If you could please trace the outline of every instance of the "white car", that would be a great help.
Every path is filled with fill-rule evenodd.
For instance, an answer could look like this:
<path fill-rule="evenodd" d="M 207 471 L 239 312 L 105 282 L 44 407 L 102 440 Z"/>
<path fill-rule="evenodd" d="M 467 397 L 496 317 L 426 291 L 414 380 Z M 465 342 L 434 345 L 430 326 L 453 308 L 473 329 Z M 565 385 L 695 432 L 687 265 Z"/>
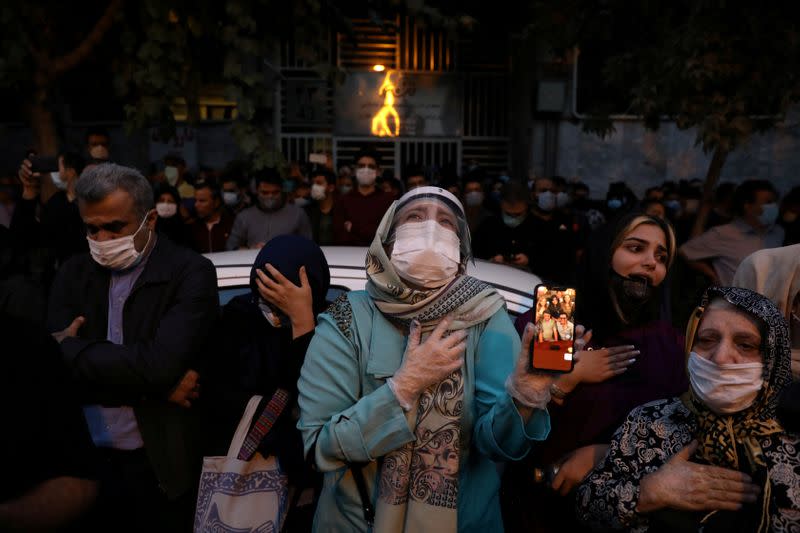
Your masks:
<path fill-rule="evenodd" d="M 513 267 L 497 264 L 482 260 L 476 260 L 468 264 L 468 274 L 493 285 L 506 300 L 508 309 L 512 318 L 529 310 L 533 304 L 532 296 L 534 289 L 541 281 L 537 276 Z M 366 284 L 365 261 L 367 247 L 358 247 L 322 246 L 331 273 L 330 288 L 327 299 L 332 302 L 342 292 L 364 289 Z M 235 296 L 250 292 L 250 272 L 259 250 L 253 249 L 205 254 L 216 267 L 220 304 L 224 305 Z"/>

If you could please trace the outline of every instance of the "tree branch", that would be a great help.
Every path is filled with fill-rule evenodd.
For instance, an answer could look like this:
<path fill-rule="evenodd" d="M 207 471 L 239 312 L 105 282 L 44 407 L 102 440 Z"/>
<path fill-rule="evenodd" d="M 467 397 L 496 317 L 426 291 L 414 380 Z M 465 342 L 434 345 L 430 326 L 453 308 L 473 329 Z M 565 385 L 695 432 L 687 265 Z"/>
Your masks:
<path fill-rule="evenodd" d="M 111 0 L 103 15 L 97 22 L 85 39 L 74 49 L 70 52 L 58 58 L 53 61 L 53 71 L 55 76 L 62 74 L 76 66 L 88 56 L 93 48 L 101 41 L 105 34 L 111 27 L 114 23 L 114 18 L 116 14 L 123 5 L 123 0 Z"/>

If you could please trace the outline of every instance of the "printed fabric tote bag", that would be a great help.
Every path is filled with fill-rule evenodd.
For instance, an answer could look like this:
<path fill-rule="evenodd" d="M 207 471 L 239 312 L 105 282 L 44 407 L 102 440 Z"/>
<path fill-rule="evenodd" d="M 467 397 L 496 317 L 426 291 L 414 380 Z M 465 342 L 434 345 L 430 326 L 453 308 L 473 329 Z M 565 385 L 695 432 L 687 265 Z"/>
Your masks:
<path fill-rule="evenodd" d="M 262 439 L 269 431 L 288 402 L 288 393 L 282 389 L 278 389 L 257 420 L 251 431 L 250 427 L 262 396 L 253 396 L 248 403 L 229 448 L 227 456 L 205 457 L 200 480 L 194 525 L 195 533 L 207 533 L 225 531 L 246 531 L 256 533 L 279 533 L 288 511 L 288 478 L 281 470 L 276 457 L 272 456 L 265 458 L 256 451 Z"/>

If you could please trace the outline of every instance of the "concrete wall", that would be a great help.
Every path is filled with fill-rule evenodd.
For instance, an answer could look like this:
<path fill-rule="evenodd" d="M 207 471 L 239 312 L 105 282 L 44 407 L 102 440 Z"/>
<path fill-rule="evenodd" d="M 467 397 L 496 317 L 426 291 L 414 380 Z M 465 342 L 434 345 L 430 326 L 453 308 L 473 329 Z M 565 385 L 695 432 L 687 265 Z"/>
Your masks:
<path fill-rule="evenodd" d="M 604 139 L 592 134 L 583 133 L 579 126 L 563 120 L 559 125 L 557 155 L 557 173 L 568 178 L 576 177 L 589 185 L 592 197 L 603 197 L 610 182 L 624 179 L 640 197 L 647 188 L 665 181 L 697 178 L 704 179 L 712 155 L 705 155 L 700 147 L 695 145 L 695 130 L 680 131 L 672 122 L 664 122 L 657 132 L 648 131 L 637 121 L 618 121 L 614 124 L 616 132 Z M 729 155 L 722 174 L 722 181 L 738 182 L 750 178 L 769 179 L 782 194 L 800 183 L 800 110 L 795 110 L 779 128 L 762 135 L 754 135 L 748 142 Z M 541 172 L 543 159 L 542 146 L 544 127 L 537 123 L 534 130 L 533 160 L 538 163 L 534 166 L 534 172 Z"/>
<path fill-rule="evenodd" d="M 151 140 L 149 132 L 141 131 L 128 134 L 121 124 L 107 124 L 103 126 L 108 130 L 111 137 L 110 151 L 115 162 L 134 167 L 146 173 L 151 163 L 161 164 L 162 154 L 166 151 L 184 152 L 181 146 L 175 146 L 171 143 L 158 143 Z M 191 154 L 183 154 L 192 170 L 201 165 L 216 168 L 221 168 L 230 161 L 239 157 L 240 153 L 230 132 L 230 123 L 201 123 L 196 130 L 196 138 L 191 147 Z M 31 129 L 21 125 L 5 125 L 0 128 L 1 147 L 0 154 L 0 174 L 16 174 L 19 165 L 27 150 L 32 144 Z M 83 153 L 86 126 L 75 125 L 66 128 L 64 145 L 69 149 Z"/>

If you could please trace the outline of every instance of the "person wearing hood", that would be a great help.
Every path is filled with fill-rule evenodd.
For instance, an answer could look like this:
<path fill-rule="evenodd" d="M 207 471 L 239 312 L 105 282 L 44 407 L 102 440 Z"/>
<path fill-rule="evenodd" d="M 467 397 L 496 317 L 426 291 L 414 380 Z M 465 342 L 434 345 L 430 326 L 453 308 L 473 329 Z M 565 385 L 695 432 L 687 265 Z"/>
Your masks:
<path fill-rule="evenodd" d="M 768 298 L 747 289 L 715 287 L 708 289 L 689 321 L 686 333 L 686 370 L 691 386 L 685 394 L 647 403 L 634 409 L 615 433 L 607 456 L 578 489 L 577 510 L 582 520 L 596 528 L 612 528 L 630 531 L 779 532 L 796 530 L 800 513 L 800 436 L 783 427 L 778 418 L 779 398 L 791 382 L 789 329 L 783 315 Z"/>
<path fill-rule="evenodd" d="M 508 468 L 505 481 L 506 517 L 518 530 L 531 530 L 538 527 L 545 531 L 581 530 L 574 518 L 574 489 L 604 456 L 613 433 L 631 409 L 645 402 L 680 394 L 688 387 L 683 365 L 683 339 L 663 311 L 662 300 L 666 298 L 663 284 L 674 261 L 676 246 L 674 232 L 666 221 L 641 214 L 630 214 L 618 220 L 615 228 L 606 227 L 593 239 L 579 273 L 575 297 L 576 350 L 574 371 L 557 377 L 552 390 L 554 399 L 548 407 L 553 421 L 553 429 L 547 441 L 538 446 L 521 468 Z M 547 484 L 535 483 L 534 470 L 557 472 Z M 531 311 L 518 317 L 516 324 L 518 332 L 532 319 Z M 540 502 L 535 510 L 525 503 L 531 501 Z M 536 512 L 541 507 L 553 510 L 548 513 Z"/>
<path fill-rule="evenodd" d="M 257 204 L 244 210 L 237 215 L 226 244 L 227 250 L 254 248 L 260 249 L 275 236 L 289 234 L 298 235 L 311 239 L 313 235 L 308 217 L 303 209 L 286 201 L 286 195 L 283 191 L 283 181 L 275 169 L 268 168 L 256 175 L 257 191 Z"/>
<path fill-rule="evenodd" d="M 691 239 L 680 247 L 679 253 L 688 263 L 690 267 L 705 275 L 713 284 L 730 285 L 736 270 L 743 259 L 757 250 L 782 246 L 784 239 L 784 229 L 776 223 L 779 212 L 776 191 L 770 182 L 765 180 L 748 180 L 738 186 L 734 195 L 734 205 L 735 219 L 730 223 L 714 227 L 702 234 Z"/>
<path fill-rule="evenodd" d="M 260 412 L 280 390 L 287 403 L 258 447 L 263 457 L 276 456 L 282 469 L 289 477 L 289 485 L 299 491 L 317 486 L 318 477 L 305 461 L 301 436 L 296 426 L 297 383 L 308 346 L 314 334 L 315 317 L 327 307 L 326 297 L 330 282 L 329 268 L 322 250 L 312 240 L 296 235 L 282 235 L 271 240 L 259 252 L 251 269 L 249 293 L 235 297 L 222 308 L 217 352 L 226 354 L 225 358 L 216 358 L 213 367 L 204 369 L 203 407 L 213 430 L 208 432 L 209 455 L 224 455 L 246 405 L 253 394 L 264 397 L 256 412 Z M 311 513 L 298 509 L 290 510 L 288 520 L 295 523 Z"/>
<path fill-rule="evenodd" d="M 535 441 L 543 440 L 549 432 L 549 416 L 543 408 L 549 398 L 551 376 L 528 371 L 528 353 L 534 330 L 528 327 L 521 344 L 506 311 L 504 299 L 493 287 L 465 274 L 472 248 L 462 203 L 450 192 L 437 187 L 420 187 L 406 193 L 387 210 L 366 255 L 367 289 L 342 294 L 320 318 L 298 381 L 300 414 L 299 425 L 307 453 L 325 477 L 314 522 L 314 531 L 406 531 L 410 532 L 503 531 L 498 495 L 499 477 L 495 461 L 522 459 Z"/>

